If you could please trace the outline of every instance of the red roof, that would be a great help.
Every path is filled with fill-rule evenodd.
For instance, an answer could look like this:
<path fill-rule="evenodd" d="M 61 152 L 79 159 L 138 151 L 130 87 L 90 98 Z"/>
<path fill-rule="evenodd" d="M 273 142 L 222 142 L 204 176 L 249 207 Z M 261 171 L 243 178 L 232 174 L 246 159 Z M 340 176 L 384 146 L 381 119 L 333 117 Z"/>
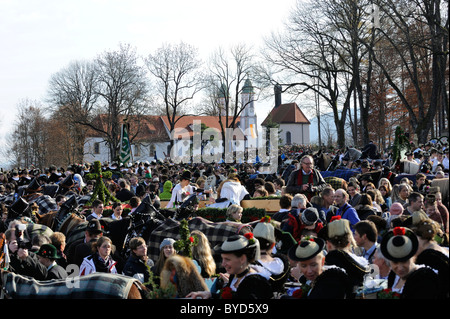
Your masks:
<path fill-rule="evenodd" d="M 219 116 L 188 116 L 188 115 L 180 118 L 175 124 L 175 128 L 182 128 L 188 131 L 190 136 L 193 136 L 193 130 L 191 127 L 194 123 L 195 120 L 200 121 L 204 124 L 209 128 L 213 128 L 218 129 L 221 133 L 221 127 L 219 121 Z M 170 129 L 169 121 L 167 116 L 161 116 L 161 118 L 168 129 Z M 242 130 L 237 130 L 236 138 L 239 139 L 243 138 Z M 222 124 L 225 129 L 226 127 L 226 118 L 222 116 Z M 231 124 L 233 117 L 228 117 L 228 123 Z M 236 128 L 240 120 L 239 116 L 236 121 Z"/>
<path fill-rule="evenodd" d="M 138 129 L 138 135 L 133 140 L 133 142 L 153 140 L 154 141 L 170 141 L 170 133 L 167 132 L 170 128 L 167 116 L 147 115 L 143 115 L 136 117 L 128 117 L 128 122 L 130 125 L 130 136 L 133 136 Z M 218 116 L 183 116 L 176 122 L 175 127 L 186 129 L 191 137 L 193 136 L 193 129 L 190 127 L 194 124 L 194 120 L 199 120 L 210 128 L 215 128 L 221 131 L 221 129 Z M 97 117 L 95 122 L 97 126 L 103 126 L 103 130 L 107 131 L 106 122 L 107 124 L 106 116 L 104 114 Z M 87 132 L 88 137 L 102 137 L 101 133 L 90 128 Z M 243 139 L 244 137 L 242 131 L 238 128 L 235 139 Z M 223 125 L 225 128 L 225 118 L 222 116 Z M 238 117 L 236 123 L 236 128 L 240 120 L 240 117 Z M 229 117 L 229 124 L 232 120 L 232 117 Z"/>
<path fill-rule="evenodd" d="M 311 124 L 304 114 L 300 109 L 296 103 L 289 103 L 287 104 L 282 104 L 278 106 L 273 108 L 272 110 L 266 118 L 262 123 L 263 126 L 267 124 L 271 121 L 272 122 L 282 124 L 287 124 L 291 123 L 300 124 Z"/>

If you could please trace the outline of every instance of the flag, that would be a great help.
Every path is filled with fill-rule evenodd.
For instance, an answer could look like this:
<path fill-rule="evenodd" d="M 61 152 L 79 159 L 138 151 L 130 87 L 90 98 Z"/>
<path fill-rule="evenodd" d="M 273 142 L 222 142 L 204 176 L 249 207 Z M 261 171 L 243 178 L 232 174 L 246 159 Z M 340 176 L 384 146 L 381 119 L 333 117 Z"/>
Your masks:
<path fill-rule="evenodd" d="M 254 124 L 250 124 L 250 130 L 252 138 L 256 138 L 256 134 Z"/>
<path fill-rule="evenodd" d="M 120 162 L 121 163 L 125 165 L 125 164 L 131 160 L 131 146 L 128 133 L 128 126 L 125 122 L 123 125 L 122 123 L 121 139 L 120 146 L 121 144 L 121 149 L 119 158 Z"/>

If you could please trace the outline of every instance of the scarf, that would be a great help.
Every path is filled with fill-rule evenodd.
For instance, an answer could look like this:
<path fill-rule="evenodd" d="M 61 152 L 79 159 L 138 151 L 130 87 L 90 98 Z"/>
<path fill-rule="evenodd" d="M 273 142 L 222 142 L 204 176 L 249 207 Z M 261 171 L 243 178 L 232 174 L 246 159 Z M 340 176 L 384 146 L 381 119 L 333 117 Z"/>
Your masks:
<path fill-rule="evenodd" d="M 304 173 L 303 175 L 303 170 L 300 170 L 298 174 L 297 185 L 300 185 L 298 186 L 305 184 L 303 183 L 303 179 Z M 313 171 L 312 169 L 308 176 L 308 184 L 313 184 Z M 310 200 L 313 194 L 309 192 L 308 191 L 306 195 L 308 200 Z"/>
<path fill-rule="evenodd" d="M 97 252 L 95 255 L 94 253 L 93 259 L 94 265 L 95 263 L 96 271 L 99 272 L 110 273 L 112 268 L 115 264 L 115 263 L 109 255 L 107 259 L 108 260 L 103 260 Z"/>

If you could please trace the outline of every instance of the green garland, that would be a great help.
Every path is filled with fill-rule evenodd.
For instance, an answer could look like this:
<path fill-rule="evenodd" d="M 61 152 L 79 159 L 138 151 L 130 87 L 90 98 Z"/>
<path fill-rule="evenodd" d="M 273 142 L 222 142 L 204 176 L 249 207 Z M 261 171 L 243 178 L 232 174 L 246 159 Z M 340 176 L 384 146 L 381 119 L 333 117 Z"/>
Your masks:
<path fill-rule="evenodd" d="M 188 220 L 184 219 L 180 222 L 180 229 L 179 231 L 180 235 L 180 239 L 175 242 L 173 246 L 174 246 L 175 250 L 179 252 L 182 256 L 188 257 L 192 259 L 192 247 L 197 245 L 199 241 L 197 235 L 191 236 L 187 221 Z"/>
<path fill-rule="evenodd" d="M 222 222 L 226 220 L 226 214 L 227 208 L 216 208 L 206 207 L 199 209 L 195 212 L 197 216 L 204 218 L 213 222 Z M 246 223 L 258 220 L 264 216 L 268 214 L 265 209 L 261 208 L 249 207 L 251 208 L 244 208 L 242 214 L 241 222 Z"/>
<path fill-rule="evenodd" d="M 93 202 L 97 198 L 103 202 L 105 206 L 113 202 L 121 202 L 112 195 L 106 187 L 103 181 L 103 177 L 109 179 L 112 177 L 112 172 L 108 171 L 102 172 L 101 165 L 100 161 L 94 161 L 94 173 L 90 173 L 85 175 L 87 180 L 94 180 L 96 181 L 94 190 L 92 195 L 90 199 L 86 204 L 86 206 L 91 206 Z"/>
<path fill-rule="evenodd" d="M 401 158 L 401 151 L 405 149 L 408 150 L 410 149 L 410 143 L 402 128 L 403 127 L 397 126 L 395 132 L 395 136 L 392 154 L 393 156 L 393 163 L 397 163 Z"/>

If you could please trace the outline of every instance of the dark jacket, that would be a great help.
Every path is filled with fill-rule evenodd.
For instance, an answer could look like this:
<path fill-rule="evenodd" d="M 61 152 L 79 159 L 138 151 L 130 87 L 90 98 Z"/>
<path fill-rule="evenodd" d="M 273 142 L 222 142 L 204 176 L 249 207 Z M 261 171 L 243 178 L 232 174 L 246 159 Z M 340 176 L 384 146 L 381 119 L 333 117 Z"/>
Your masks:
<path fill-rule="evenodd" d="M 298 174 L 301 173 L 301 168 L 292 172 L 289 178 L 288 182 L 286 186 L 286 192 L 294 195 L 298 193 L 304 194 L 309 198 L 319 193 L 328 185 L 318 170 L 312 168 L 313 176 L 313 186 L 311 191 L 307 190 L 308 191 L 302 191 L 302 184 L 298 185 Z"/>
<path fill-rule="evenodd" d="M 356 209 L 358 216 L 360 220 L 366 220 L 368 216 L 375 215 L 377 215 L 377 211 L 373 208 L 367 205 L 356 205 L 358 206 L 354 207 Z"/>
<path fill-rule="evenodd" d="M 138 257 L 132 254 L 131 254 L 126 262 L 124 267 L 123 270 L 123 274 L 127 276 L 133 277 L 136 274 L 142 274 L 144 275 L 144 279 L 143 283 L 147 283 L 149 280 L 149 273 L 148 268 L 146 265 L 145 261 Z"/>
<path fill-rule="evenodd" d="M 67 273 L 65 269 L 57 264 L 48 270 L 46 280 L 57 279 L 64 279 L 67 277 Z"/>
<path fill-rule="evenodd" d="M 31 252 L 30 251 L 28 256 L 25 260 L 19 259 L 16 253 L 10 255 L 10 263 L 9 270 L 18 274 L 26 276 L 31 277 L 37 280 L 45 280 L 48 272 L 46 267 L 38 261 L 37 255 Z"/>
<path fill-rule="evenodd" d="M 117 194 L 115 196 L 115 197 L 122 202 L 129 201 L 135 194 L 131 191 L 125 188 L 124 188 L 115 193 Z"/>

